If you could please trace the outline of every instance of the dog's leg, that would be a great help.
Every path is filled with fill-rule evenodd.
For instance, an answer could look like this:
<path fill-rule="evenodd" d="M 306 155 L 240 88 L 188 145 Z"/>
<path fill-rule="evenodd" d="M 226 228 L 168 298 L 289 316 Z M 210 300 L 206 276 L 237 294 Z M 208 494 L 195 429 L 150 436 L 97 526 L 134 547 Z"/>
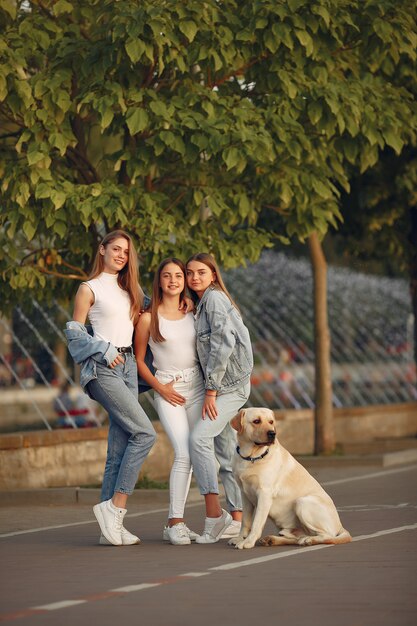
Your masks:
<path fill-rule="evenodd" d="M 252 527 L 249 534 L 246 539 L 243 539 L 235 544 L 235 548 L 242 549 L 253 548 L 257 540 L 261 537 L 262 531 L 265 525 L 272 503 L 272 496 L 267 492 L 262 492 L 258 494 L 258 499 L 254 516 L 253 518 Z"/>
<path fill-rule="evenodd" d="M 305 496 L 297 500 L 296 505 L 296 513 L 298 518 L 308 534 L 298 539 L 299 545 L 333 544 L 348 543 L 352 539 L 349 533 L 342 527 L 339 516 L 332 500 L 323 499 L 317 496 Z"/>
<path fill-rule="evenodd" d="M 252 525 L 254 506 L 247 497 L 243 490 L 241 488 L 242 502 L 242 521 L 241 528 L 239 536 L 230 539 L 228 544 L 234 546 L 239 542 L 245 539 L 249 535 Z"/>
<path fill-rule="evenodd" d="M 300 536 L 304 536 L 304 533 L 299 529 L 290 530 L 284 528 L 280 530 L 278 526 L 279 535 L 270 535 L 266 536 L 259 540 L 258 544 L 266 547 L 270 546 L 289 545 L 293 545 L 298 543 Z"/>
<path fill-rule="evenodd" d="M 352 541 L 352 537 L 348 531 L 343 528 L 341 528 L 340 532 L 335 536 L 328 535 L 324 534 L 320 534 L 311 536 L 306 536 L 302 537 L 298 540 L 298 544 L 304 546 L 308 546 L 322 544 L 332 544 L 332 545 L 348 543 Z"/>

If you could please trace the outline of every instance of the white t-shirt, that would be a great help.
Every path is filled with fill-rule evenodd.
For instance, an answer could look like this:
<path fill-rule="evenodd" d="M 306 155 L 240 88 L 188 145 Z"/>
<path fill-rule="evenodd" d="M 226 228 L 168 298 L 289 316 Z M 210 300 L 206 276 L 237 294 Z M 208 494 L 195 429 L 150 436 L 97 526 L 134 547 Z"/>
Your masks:
<path fill-rule="evenodd" d="M 94 303 L 90 308 L 88 316 L 94 331 L 94 335 L 100 339 L 110 342 L 114 347 L 127 347 L 132 344 L 133 330 L 133 324 L 130 318 L 130 301 L 129 294 L 118 286 L 117 279 L 117 274 L 110 274 L 104 272 L 97 277 L 86 282 L 94 294 Z"/>
<path fill-rule="evenodd" d="M 149 343 L 153 356 L 153 364 L 156 370 L 171 371 L 181 370 L 193 367 L 198 364 L 196 348 L 196 336 L 194 324 L 194 318 L 192 313 L 187 313 L 184 317 L 178 320 L 168 320 L 158 315 L 160 332 L 165 339 L 163 342 L 155 342 L 150 336 Z"/>

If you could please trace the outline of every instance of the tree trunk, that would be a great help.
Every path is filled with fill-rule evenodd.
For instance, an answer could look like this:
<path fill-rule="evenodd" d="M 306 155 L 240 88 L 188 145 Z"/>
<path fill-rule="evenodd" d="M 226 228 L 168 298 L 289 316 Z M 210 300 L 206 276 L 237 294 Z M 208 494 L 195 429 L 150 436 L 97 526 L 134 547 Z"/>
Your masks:
<path fill-rule="evenodd" d="M 410 274 L 410 290 L 412 309 L 414 321 L 413 326 L 413 350 L 415 363 L 417 366 L 417 207 L 412 207 L 410 210 L 410 220 L 411 224 L 409 236 L 409 240 L 411 245 L 411 249 L 409 266 Z"/>
<path fill-rule="evenodd" d="M 327 311 L 327 263 L 317 233 L 313 233 L 309 238 L 309 246 L 313 272 L 314 327 L 315 345 L 315 435 L 314 450 L 315 454 L 325 453 L 333 453 L 335 446 L 335 441 L 333 420 L 332 389 L 330 354 L 330 336 Z"/>

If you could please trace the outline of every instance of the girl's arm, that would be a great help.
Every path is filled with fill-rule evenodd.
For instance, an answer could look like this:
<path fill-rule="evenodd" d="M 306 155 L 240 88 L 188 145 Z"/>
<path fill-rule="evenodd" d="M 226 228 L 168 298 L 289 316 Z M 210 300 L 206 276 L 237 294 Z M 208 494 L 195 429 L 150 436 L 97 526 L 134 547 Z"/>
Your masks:
<path fill-rule="evenodd" d="M 83 283 L 79 287 L 75 297 L 73 317 L 73 320 L 82 324 L 85 324 L 89 311 L 94 302 L 94 295 L 88 284 Z M 116 365 L 124 363 L 124 358 L 119 353 L 109 365 L 112 370 Z"/>
<path fill-rule="evenodd" d="M 145 361 L 145 357 L 150 334 L 151 313 L 144 312 L 140 317 L 135 329 L 134 350 L 136 358 L 138 371 L 143 380 L 149 385 L 167 401 L 174 406 L 185 404 L 185 398 L 174 389 L 174 380 L 166 384 L 160 383 L 147 366 Z"/>
<path fill-rule="evenodd" d="M 73 320 L 78 322 L 85 325 L 89 310 L 94 303 L 94 295 L 91 289 L 87 285 L 83 283 L 79 287 L 75 297 L 74 307 Z"/>

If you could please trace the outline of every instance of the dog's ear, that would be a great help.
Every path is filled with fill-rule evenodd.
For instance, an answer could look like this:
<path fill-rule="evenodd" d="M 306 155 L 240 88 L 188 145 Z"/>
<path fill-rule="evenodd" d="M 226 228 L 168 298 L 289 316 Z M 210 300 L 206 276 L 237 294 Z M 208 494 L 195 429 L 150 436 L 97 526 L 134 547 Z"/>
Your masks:
<path fill-rule="evenodd" d="M 243 432 L 243 425 L 242 421 L 244 416 L 246 412 L 243 408 L 230 422 L 231 425 L 239 434 Z"/>

